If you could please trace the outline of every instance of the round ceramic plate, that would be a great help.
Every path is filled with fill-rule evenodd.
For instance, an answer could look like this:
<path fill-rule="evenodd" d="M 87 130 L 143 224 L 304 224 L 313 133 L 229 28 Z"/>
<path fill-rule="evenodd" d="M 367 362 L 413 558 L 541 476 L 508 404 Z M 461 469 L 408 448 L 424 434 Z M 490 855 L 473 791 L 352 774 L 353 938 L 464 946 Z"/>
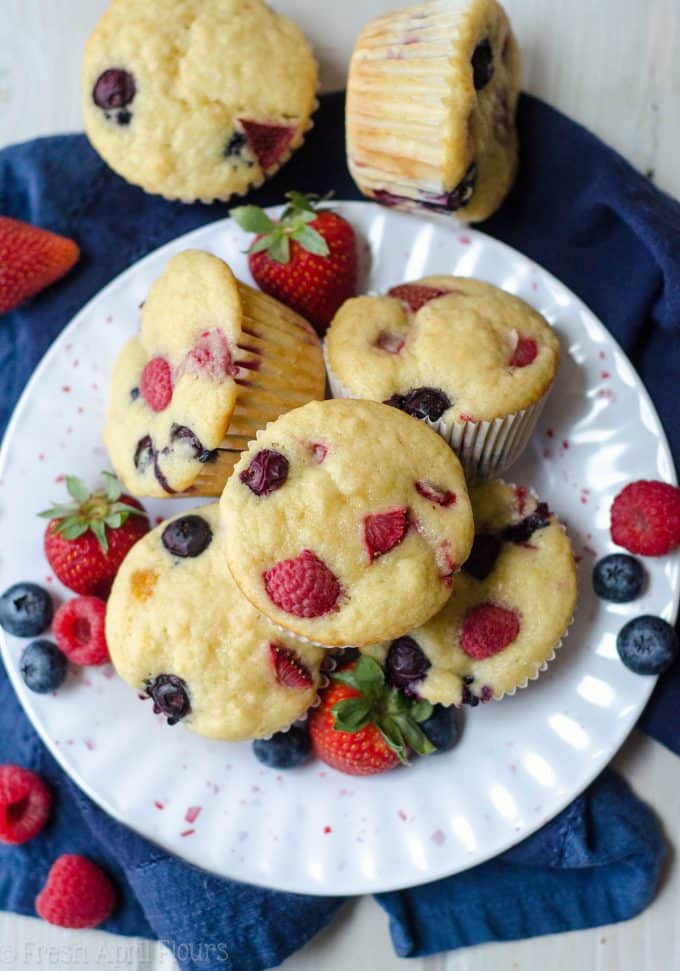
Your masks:
<path fill-rule="evenodd" d="M 514 696 L 465 712 L 463 736 L 456 750 L 377 777 L 357 778 L 335 772 L 318 761 L 284 774 L 261 766 L 248 743 L 228 744 L 205 740 L 179 726 L 171 728 L 108 667 L 75 670 L 56 695 L 40 696 L 26 690 L 17 671 L 22 642 L 9 636 L 3 644 L 4 660 L 18 695 L 42 738 L 73 779 L 107 812 L 170 851 L 220 875 L 284 890 L 320 894 L 356 894 L 414 885 L 463 870 L 509 848 L 555 815 L 604 768 L 633 726 L 654 685 L 654 679 L 633 675 L 619 661 L 614 640 L 623 623 L 640 612 L 674 618 L 680 579 L 678 558 L 646 561 L 648 581 L 639 601 L 625 605 L 609 605 L 593 597 L 590 579 L 594 559 L 611 550 L 607 518 L 612 498 L 626 481 L 643 477 L 675 481 L 671 456 L 654 408 L 629 362 L 595 316 L 557 280 L 518 253 L 480 233 L 362 203 L 337 204 L 361 234 L 364 290 L 379 290 L 432 272 L 471 275 L 490 281 L 534 304 L 557 329 L 564 353 L 558 380 L 528 449 L 507 478 L 534 488 L 562 516 L 572 540 L 579 567 L 580 601 L 569 636 L 546 672 Z M 187 247 L 205 248 L 228 261 L 237 275 L 249 282 L 245 236 L 231 221 L 220 221 L 172 242 L 123 273 L 84 308 L 50 349 L 30 382 L 13 417 L 0 458 L 0 533 L 3 538 L 0 590 L 22 578 L 48 584 L 58 599 L 69 595 L 50 575 L 42 550 L 43 521 L 34 514 L 64 495 L 63 474 L 76 473 L 93 484 L 107 461 L 101 438 L 109 370 L 122 342 L 137 330 L 140 303 L 170 256 Z M 148 501 L 152 517 L 170 515 L 188 502 Z"/>

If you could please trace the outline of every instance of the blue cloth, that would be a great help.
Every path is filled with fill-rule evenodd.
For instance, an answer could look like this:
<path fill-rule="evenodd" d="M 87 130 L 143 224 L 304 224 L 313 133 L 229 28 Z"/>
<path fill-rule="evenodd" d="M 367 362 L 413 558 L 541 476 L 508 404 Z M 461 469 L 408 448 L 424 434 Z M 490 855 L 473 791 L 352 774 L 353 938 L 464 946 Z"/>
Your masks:
<path fill-rule="evenodd" d="M 615 334 L 640 371 L 658 407 L 676 455 L 680 454 L 680 424 L 675 383 L 680 372 L 680 208 L 585 130 L 533 98 L 523 96 L 518 114 L 523 156 L 519 179 L 502 210 L 482 227 L 542 263 L 582 297 Z M 51 862 L 62 852 L 81 852 L 102 863 L 118 882 L 121 904 L 104 927 L 115 932 L 161 938 L 172 948 L 182 969 L 253 971 L 277 965 L 329 922 L 343 903 L 340 899 L 283 894 L 218 879 L 173 858 L 108 817 L 70 782 L 41 744 L 21 710 L 4 672 L 0 670 L 0 762 L 18 762 L 45 775 L 57 795 L 54 818 L 41 836 L 23 847 L 0 847 L 0 907 L 28 915 Z M 655 817 L 614 774 L 606 773 L 555 820 L 510 852 L 466 872 L 414 890 L 378 895 L 389 916 L 393 940 L 399 955 L 421 955 L 490 940 L 504 940 L 618 921 L 640 912 L 654 893 L 666 850 Z M 39 140 L 0 151 L 0 213 L 41 225 L 77 239 L 83 253 L 78 268 L 66 278 L 0 321 L 0 433 L 29 375 L 51 342 L 80 307 L 115 275 L 149 251 L 184 232 L 226 215 L 228 206 L 183 206 L 149 196 L 116 177 L 93 152 L 83 135 Z M 344 164 L 342 95 L 323 97 L 315 128 L 303 148 L 271 182 L 248 198 L 261 205 L 277 203 L 289 187 L 322 193 L 333 187 L 338 198 L 359 198 Z M 663 677 L 641 725 L 680 753 L 678 665 Z"/>

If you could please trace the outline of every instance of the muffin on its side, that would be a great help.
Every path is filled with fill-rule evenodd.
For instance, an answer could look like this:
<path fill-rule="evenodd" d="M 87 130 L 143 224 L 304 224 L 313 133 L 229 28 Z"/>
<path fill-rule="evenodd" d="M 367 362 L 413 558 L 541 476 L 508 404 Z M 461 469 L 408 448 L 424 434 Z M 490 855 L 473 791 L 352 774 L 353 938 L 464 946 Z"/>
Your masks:
<path fill-rule="evenodd" d="M 376 18 L 363 29 L 352 56 L 348 80 L 346 117 L 348 165 L 361 192 L 386 205 L 442 211 L 468 221 L 484 220 L 498 208 L 513 182 L 517 166 L 517 140 L 515 116 L 520 80 L 519 50 L 504 9 L 494 0 L 435 0 Z"/>
<path fill-rule="evenodd" d="M 277 631 L 242 597 L 225 566 L 223 552 L 224 537 L 217 503 L 163 522 L 130 550 L 117 575 L 107 607 L 106 634 L 112 661 L 120 677 L 150 698 L 149 708 L 166 715 L 169 725 L 181 721 L 192 731 L 212 738 L 233 741 L 264 737 L 288 727 L 314 703 L 321 676 L 322 648 L 296 642 Z"/>
<path fill-rule="evenodd" d="M 453 705 L 498 699 L 535 679 L 552 659 L 572 619 L 577 597 L 575 564 L 569 540 L 555 515 L 526 488 L 493 481 L 475 484 L 469 491 L 477 530 L 472 552 L 456 581 L 454 592 L 442 611 L 408 636 L 362 650 L 384 663 L 390 682 L 434 703 Z"/>
<path fill-rule="evenodd" d="M 488 283 L 468 278 L 437 275 L 392 287 L 385 296 L 364 296 L 348 300 L 337 313 L 325 339 L 325 354 L 331 387 L 335 397 L 357 397 L 383 401 L 429 423 L 449 442 L 459 456 L 468 477 L 498 475 L 518 457 L 527 442 L 557 372 L 559 361 L 559 342 L 544 318 L 524 301 Z"/>
<path fill-rule="evenodd" d="M 397 637 L 431 617 L 448 600 L 456 571 L 468 556 L 474 531 L 462 468 L 453 452 L 432 430 L 392 408 L 370 401 L 331 400 L 311 403 L 286 414 L 260 432 L 239 463 L 221 498 L 221 508 L 227 536 L 226 557 L 235 580 L 247 598 L 274 623 L 297 635 L 328 647 L 373 643 L 386 637 Z"/>
<path fill-rule="evenodd" d="M 271 10 L 262 0 L 113 0 L 86 44 L 82 70 L 82 103 L 86 132 L 95 149 L 120 176 L 148 191 L 185 202 L 223 200 L 259 185 L 279 168 L 302 143 L 316 106 L 317 66 L 308 42 L 295 23 Z"/>

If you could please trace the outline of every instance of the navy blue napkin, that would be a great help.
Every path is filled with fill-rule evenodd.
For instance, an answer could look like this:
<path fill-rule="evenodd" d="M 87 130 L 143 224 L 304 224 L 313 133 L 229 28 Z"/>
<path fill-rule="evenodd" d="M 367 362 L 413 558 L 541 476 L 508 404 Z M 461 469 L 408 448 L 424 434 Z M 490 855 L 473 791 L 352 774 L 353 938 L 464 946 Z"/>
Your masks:
<path fill-rule="evenodd" d="M 675 455 L 680 454 L 680 429 L 675 382 L 680 371 L 680 209 L 592 135 L 534 98 L 522 97 L 518 114 L 523 155 L 519 179 L 502 210 L 482 227 L 545 265 L 585 300 L 614 333 L 643 376 L 665 424 Z M 254 971 L 277 965 L 330 921 L 343 900 L 283 894 L 215 878 L 168 855 L 105 815 L 64 775 L 34 733 L 0 667 L 0 762 L 12 761 L 34 768 L 49 780 L 57 796 L 54 818 L 40 837 L 20 848 L 0 847 L 0 907 L 28 915 L 51 862 L 62 852 L 81 852 L 102 863 L 118 882 L 121 903 L 105 929 L 165 940 L 183 969 Z M 505 940 L 619 921 L 637 914 L 652 898 L 664 859 L 664 843 L 654 816 L 613 773 L 605 773 L 560 816 L 510 852 L 464 873 L 412 890 L 377 897 L 389 915 L 394 946 L 400 955 L 416 956 L 490 940 Z M 19 309 L 0 318 L 0 433 L 32 369 L 66 323 L 105 283 L 144 254 L 184 232 L 227 215 L 227 206 L 185 206 L 154 198 L 120 180 L 98 158 L 82 135 L 43 139 L 0 151 L 0 212 L 76 238 L 83 256 L 74 273 Z M 278 203 L 289 187 L 322 193 L 333 187 L 338 198 L 360 198 L 345 167 L 342 95 L 325 96 L 307 143 L 276 178 L 248 198 L 261 205 Z M 680 753 L 680 678 L 677 667 L 663 677 L 641 723 L 646 730 Z"/>

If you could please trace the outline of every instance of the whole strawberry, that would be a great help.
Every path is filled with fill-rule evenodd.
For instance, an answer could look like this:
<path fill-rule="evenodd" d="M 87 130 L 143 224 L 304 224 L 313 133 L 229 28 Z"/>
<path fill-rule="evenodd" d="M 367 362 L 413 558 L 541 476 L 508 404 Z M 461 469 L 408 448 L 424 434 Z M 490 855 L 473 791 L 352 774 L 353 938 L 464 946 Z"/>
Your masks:
<path fill-rule="evenodd" d="M 7 312 L 28 298 L 35 295 L 67 273 L 79 259 L 79 247 L 71 240 L 35 226 L 0 215 L 0 314 Z"/>
<path fill-rule="evenodd" d="M 129 550 L 149 529 L 148 516 L 137 500 L 121 493 L 121 485 L 112 473 L 104 472 L 105 487 L 90 494 L 82 480 L 72 476 L 66 478 L 67 489 L 74 502 L 57 505 L 38 514 L 42 517 L 50 519 L 44 535 L 44 548 L 47 559 L 59 580 L 76 593 L 107 597 L 119 566 Z"/>
<path fill-rule="evenodd" d="M 242 206 L 231 210 L 231 215 L 244 230 L 259 234 L 249 249 L 249 266 L 253 277 L 262 290 L 291 307 L 313 324 L 320 336 L 324 334 L 339 307 L 349 298 L 356 294 L 358 273 L 356 238 L 352 226 L 342 217 L 330 210 L 317 208 L 318 203 L 325 201 L 317 196 L 290 191 L 286 196 L 289 201 L 279 221 L 275 222 L 258 206 Z"/>
<path fill-rule="evenodd" d="M 309 713 L 308 721 L 313 747 L 317 756 L 335 769 L 353 775 L 377 774 L 406 762 L 409 749 L 421 755 L 432 753 L 436 750 L 419 725 L 432 715 L 432 704 L 409 698 L 397 689 L 386 685 L 383 670 L 371 657 L 363 656 L 333 675 L 331 685 L 322 693 L 320 705 Z"/>

